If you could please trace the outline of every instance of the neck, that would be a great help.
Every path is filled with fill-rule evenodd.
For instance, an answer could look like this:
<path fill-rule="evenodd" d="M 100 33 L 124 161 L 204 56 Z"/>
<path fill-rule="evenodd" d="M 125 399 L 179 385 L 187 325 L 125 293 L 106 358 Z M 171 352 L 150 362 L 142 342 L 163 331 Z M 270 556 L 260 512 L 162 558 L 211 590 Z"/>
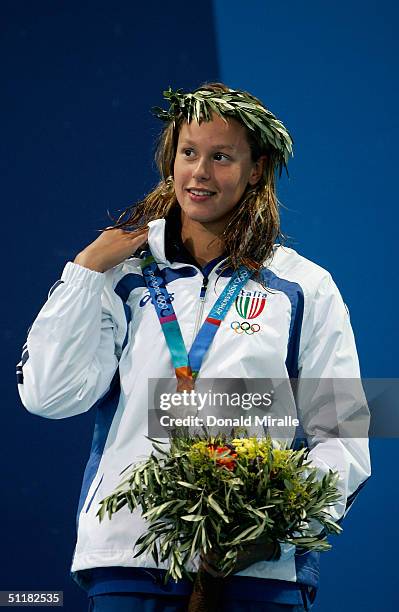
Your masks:
<path fill-rule="evenodd" d="M 220 223 L 204 224 L 188 218 L 182 211 L 181 218 L 182 225 L 181 234 L 182 241 L 185 247 L 200 265 L 202 267 L 212 260 L 222 255 L 225 249 L 223 241 L 220 237 L 224 229 L 225 223 Z"/>

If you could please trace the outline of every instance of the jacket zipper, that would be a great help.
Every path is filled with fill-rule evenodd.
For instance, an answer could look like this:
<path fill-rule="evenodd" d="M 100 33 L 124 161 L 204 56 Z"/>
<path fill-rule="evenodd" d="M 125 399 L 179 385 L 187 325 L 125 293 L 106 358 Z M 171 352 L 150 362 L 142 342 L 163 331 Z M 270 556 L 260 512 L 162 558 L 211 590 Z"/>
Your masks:
<path fill-rule="evenodd" d="M 203 314 L 205 299 L 207 289 L 208 281 L 208 277 L 204 275 L 203 281 L 200 292 L 200 303 L 197 312 L 192 343 L 193 344 L 198 333 L 202 318 Z"/>

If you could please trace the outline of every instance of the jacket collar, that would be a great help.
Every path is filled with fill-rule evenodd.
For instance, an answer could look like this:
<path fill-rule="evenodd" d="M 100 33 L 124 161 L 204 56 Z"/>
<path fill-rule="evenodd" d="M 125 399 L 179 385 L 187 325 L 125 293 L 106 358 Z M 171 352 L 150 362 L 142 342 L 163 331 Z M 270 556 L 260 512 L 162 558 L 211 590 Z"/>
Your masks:
<path fill-rule="evenodd" d="M 148 223 L 149 228 L 148 243 L 154 258 L 158 264 L 170 265 L 175 262 L 184 263 L 194 266 L 201 269 L 199 264 L 184 246 L 181 239 L 181 232 L 180 209 L 170 211 L 168 218 L 157 219 Z M 202 269 L 203 273 L 207 274 L 220 262 L 225 259 L 225 254 L 207 263 Z"/>
<path fill-rule="evenodd" d="M 149 230 L 148 237 L 148 243 L 152 254 L 154 258 L 158 264 L 165 264 L 167 265 L 171 263 L 167 260 L 165 252 L 165 227 L 166 221 L 163 217 L 162 219 L 153 220 L 148 223 Z"/>

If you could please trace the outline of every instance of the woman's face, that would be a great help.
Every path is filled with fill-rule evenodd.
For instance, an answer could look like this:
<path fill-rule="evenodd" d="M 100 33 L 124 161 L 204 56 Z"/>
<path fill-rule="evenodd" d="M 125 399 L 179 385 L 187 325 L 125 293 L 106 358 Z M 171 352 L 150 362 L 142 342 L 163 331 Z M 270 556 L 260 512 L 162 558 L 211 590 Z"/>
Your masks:
<path fill-rule="evenodd" d="M 186 220 L 223 228 L 230 214 L 242 196 L 248 184 L 253 185 L 260 179 L 263 166 L 263 157 L 256 162 L 252 162 L 250 149 L 246 135 L 246 129 L 238 121 L 231 119 L 226 122 L 214 113 L 212 121 L 199 124 L 195 121 L 183 124 L 180 130 L 174 167 L 174 181 L 176 197 Z"/>

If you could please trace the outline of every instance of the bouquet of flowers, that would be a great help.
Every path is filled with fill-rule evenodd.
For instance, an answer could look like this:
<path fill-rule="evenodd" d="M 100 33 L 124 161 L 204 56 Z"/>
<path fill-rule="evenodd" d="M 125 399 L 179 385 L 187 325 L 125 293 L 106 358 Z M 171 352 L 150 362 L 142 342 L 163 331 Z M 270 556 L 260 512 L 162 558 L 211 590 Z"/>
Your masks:
<path fill-rule="evenodd" d="M 154 449 L 148 459 L 123 470 L 123 480 L 111 495 L 102 500 L 98 513 L 100 522 L 107 513 L 109 518 L 127 504 L 131 512 L 139 507 L 148 523 L 148 530 L 136 540 L 136 557 L 145 552 L 151 554 L 157 566 L 160 561 L 170 560 L 165 579 L 181 579 L 183 575 L 192 578 L 186 568 L 187 562 L 210 552 L 217 555 L 220 574 L 226 576 L 234 571 L 238 553 L 260 538 L 274 543 L 279 553 L 279 543 L 295 544 L 305 550 L 325 551 L 331 547 L 327 540 L 327 533 L 341 533 L 341 528 L 331 518 L 327 509 L 340 498 L 336 485 L 338 475 L 331 471 L 320 480 L 316 470 L 307 459 L 308 449 L 294 451 L 268 438 L 219 436 L 214 437 L 183 434 L 172 438 L 167 449 L 161 447 L 160 442 L 150 438 Z M 320 535 L 320 525 L 325 529 Z"/>

